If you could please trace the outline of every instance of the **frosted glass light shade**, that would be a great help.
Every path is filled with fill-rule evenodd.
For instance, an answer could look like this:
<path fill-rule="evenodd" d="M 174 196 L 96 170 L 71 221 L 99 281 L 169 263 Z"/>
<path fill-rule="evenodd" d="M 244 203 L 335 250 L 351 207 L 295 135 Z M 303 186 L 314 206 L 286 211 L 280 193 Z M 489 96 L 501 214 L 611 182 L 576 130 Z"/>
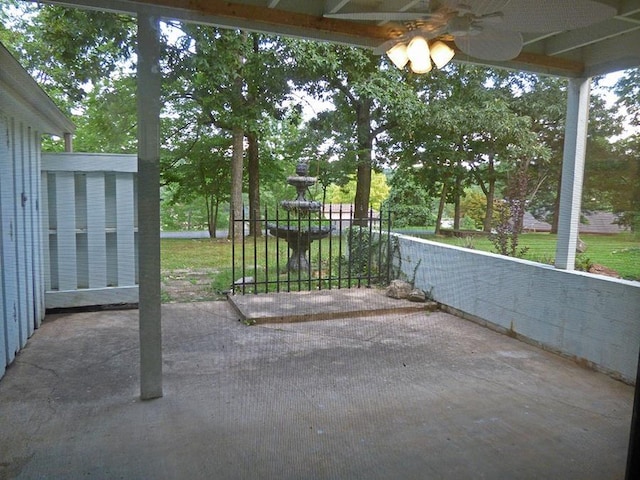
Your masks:
<path fill-rule="evenodd" d="M 430 62 L 429 49 L 428 43 L 422 36 L 417 36 L 412 39 L 408 45 L 407 50 L 407 55 L 412 64 L 415 63 L 420 65 L 424 65 L 428 62 Z"/>
<path fill-rule="evenodd" d="M 407 52 L 407 46 L 403 43 L 398 43 L 386 52 L 387 55 L 394 65 L 399 69 L 403 69 L 409 60 Z"/>
<path fill-rule="evenodd" d="M 436 41 L 431 45 L 430 50 L 430 56 L 437 68 L 441 68 L 444 66 L 454 57 L 455 51 L 443 42 L 441 41 Z"/>
<path fill-rule="evenodd" d="M 432 70 L 432 65 L 430 60 L 428 57 L 426 61 L 419 60 L 421 61 L 411 61 L 410 67 L 413 72 L 417 74 L 422 74 L 427 73 Z"/>

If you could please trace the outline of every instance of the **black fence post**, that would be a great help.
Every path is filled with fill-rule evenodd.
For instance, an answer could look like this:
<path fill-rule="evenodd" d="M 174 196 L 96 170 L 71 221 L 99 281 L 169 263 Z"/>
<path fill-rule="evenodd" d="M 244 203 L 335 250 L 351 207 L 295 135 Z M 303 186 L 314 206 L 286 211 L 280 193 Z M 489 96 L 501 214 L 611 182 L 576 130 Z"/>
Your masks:
<path fill-rule="evenodd" d="M 232 294 L 236 294 L 235 290 L 236 286 L 235 284 L 236 272 L 236 267 L 235 262 L 236 264 L 235 231 L 235 223 L 236 219 L 233 211 L 230 211 L 230 228 L 232 256 L 232 267 L 231 271 L 232 275 L 231 284 L 231 290 Z"/>
<path fill-rule="evenodd" d="M 391 265 L 393 258 L 391 230 L 392 226 L 391 224 L 392 218 L 391 210 L 389 209 L 388 213 L 387 230 L 387 265 L 386 282 L 388 285 L 391 281 L 391 273 L 392 265 Z"/>
<path fill-rule="evenodd" d="M 261 219 L 260 221 L 264 243 L 265 273 L 265 292 L 263 293 L 268 293 L 270 284 L 269 279 L 269 252 L 268 248 L 269 240 L 269 234 L 267 226 L 268 213 L 266 205 L 265 207 L 264 216 L 264 220 Z M 265 224 L 263 229 L 262 224 Z M 257 291 L 257 285 L 256 288 Z"/>
<path fill-rule="evenodd" d="M 242 277 L 241 281 L 242 285 L 242 294 L 244 295 L 246 292 L 246 281 L 245 283 L 246 275 L 246 249 L 245 226 L 245 210 L 243 204 L 242 211 L 242 220 L 240 225 L 241 229 L 242 249 Z"/>

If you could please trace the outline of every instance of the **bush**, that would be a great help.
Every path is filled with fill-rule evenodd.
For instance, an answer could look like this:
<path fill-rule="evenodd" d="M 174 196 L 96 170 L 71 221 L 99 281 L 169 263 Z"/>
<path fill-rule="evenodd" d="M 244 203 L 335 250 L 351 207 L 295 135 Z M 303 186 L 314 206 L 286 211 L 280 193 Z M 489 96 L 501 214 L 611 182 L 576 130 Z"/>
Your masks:
<path fill-rule="evenodd" d="M 347 242 L 347 256 L 341 259 L 344 263 L 344 268 L 348 269 L 350 276 L 361 277 L 380 278 L 386 275 L 390 255 L 388 254 L 389 242 L 388 236 L 370 231 L 369 227 L 353 226 L 345 231 Z"/>

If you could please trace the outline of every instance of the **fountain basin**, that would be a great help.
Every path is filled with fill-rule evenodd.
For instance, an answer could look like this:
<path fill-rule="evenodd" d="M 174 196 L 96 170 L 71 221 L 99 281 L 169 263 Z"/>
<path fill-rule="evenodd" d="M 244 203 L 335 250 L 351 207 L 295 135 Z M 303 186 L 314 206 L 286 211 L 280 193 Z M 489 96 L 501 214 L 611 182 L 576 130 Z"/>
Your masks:
<path fill-rule="evenodd" d="M 327 237 L 332 231 L 332 227 L 312 226 L 309 228 L 299 228 L 298 225 L 287 225 L 287 226 L 271 224 L 267 226 L 270 234 L 286 241 L 291 252 L 290 256 L 287 263 L 287 271 L 309 271 L 310 265 L 306 252 L 309 250 L 311 242 Z"/>

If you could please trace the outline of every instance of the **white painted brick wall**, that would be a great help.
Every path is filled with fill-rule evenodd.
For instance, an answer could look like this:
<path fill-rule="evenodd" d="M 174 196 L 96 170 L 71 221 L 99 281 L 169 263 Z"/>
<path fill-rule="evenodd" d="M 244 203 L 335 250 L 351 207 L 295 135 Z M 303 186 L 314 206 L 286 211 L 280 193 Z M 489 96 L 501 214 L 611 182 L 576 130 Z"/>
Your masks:
<path fill-rule="evenodd" d="M 547 349 L 591 363 L 596 368 L 628 381 L 635 381 L 640 341 L 640 282 L 632 282 L 579 272 L 559 270 L 547 265 L 437 243 L 398 234 L 400 267 L 404 275 L 411 280 L 415 274 L 415 286 L 431 293 L 436 301 L 472 317 L 509 331 Z M 397 251 L 394 260 L 398 264 Z"/>

